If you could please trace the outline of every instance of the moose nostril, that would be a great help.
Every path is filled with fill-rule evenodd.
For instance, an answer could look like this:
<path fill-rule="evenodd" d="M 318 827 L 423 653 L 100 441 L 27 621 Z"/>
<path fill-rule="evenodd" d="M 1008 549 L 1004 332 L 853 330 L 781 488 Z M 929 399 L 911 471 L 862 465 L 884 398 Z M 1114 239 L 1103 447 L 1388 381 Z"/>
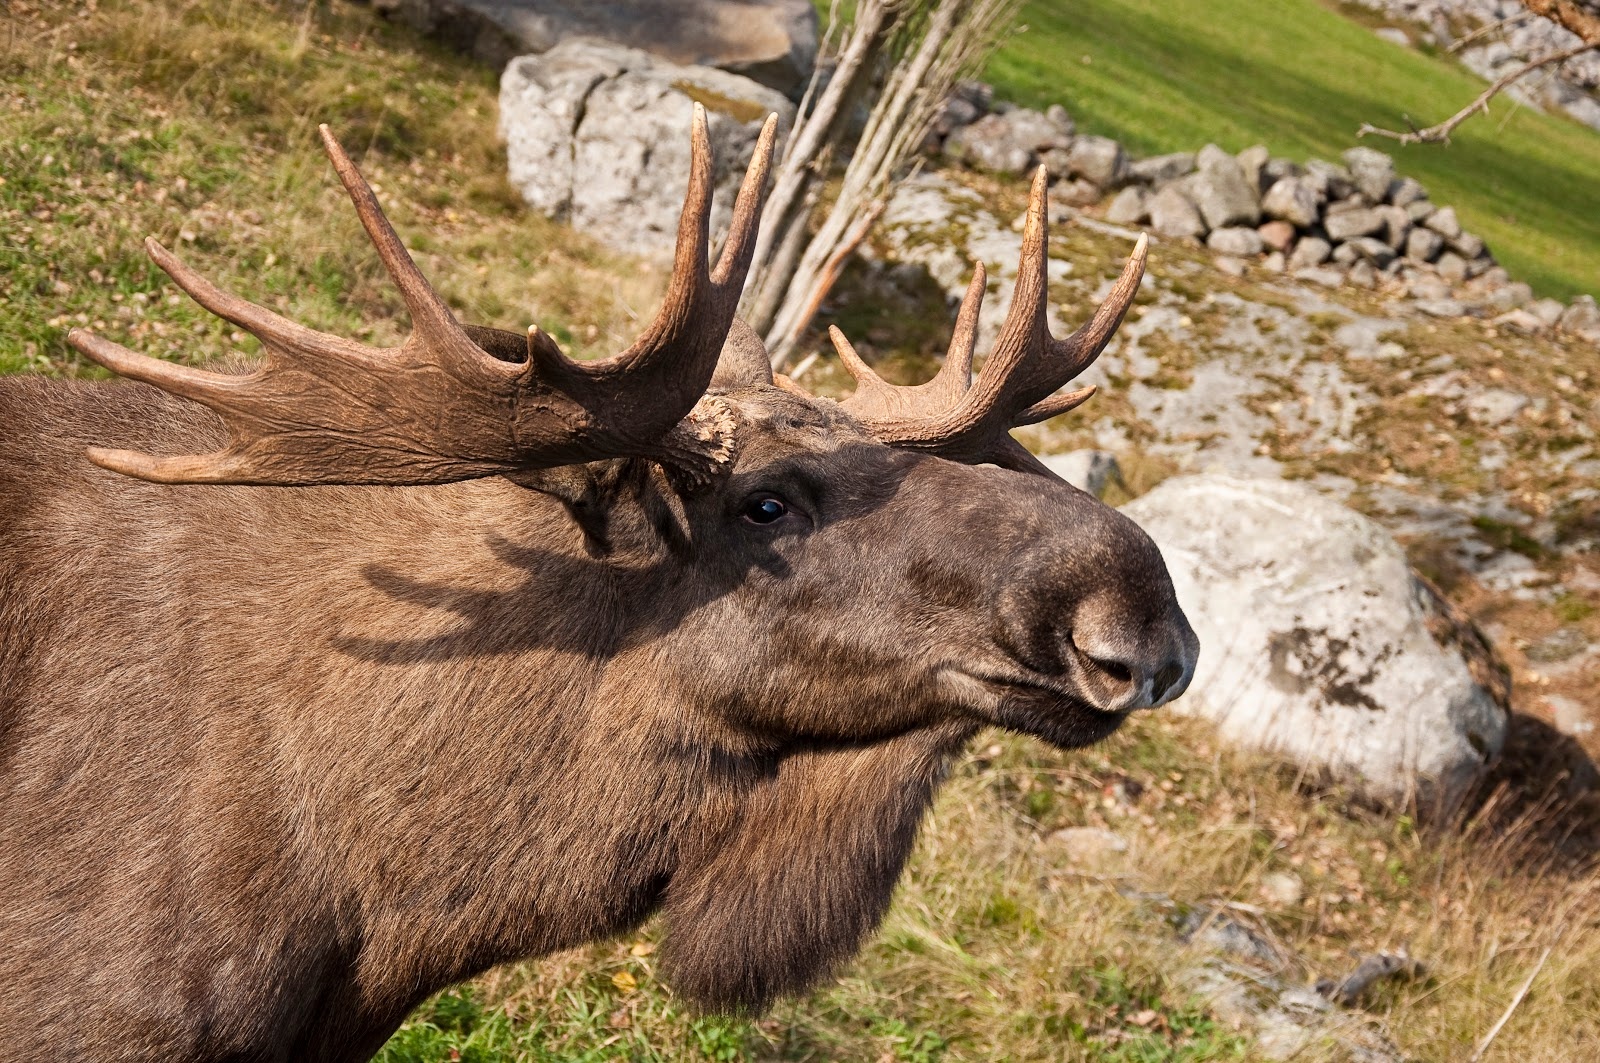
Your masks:
<path fill-rule="evenodd" d="M 1158 701 L 1181 679 L 1184 670 L 1178 663 L 1174 662 L 1168 664 L 1157 672 L 1154 678 L 1152 694 L 1154 699 Z"/>
<path fill-rule="evenodd" d="M 1120 683 L 1130 683 L 1133 678 L 1132 670 L 1123 663 L 1112 660 L 1090 657 L 1089 660 L 1099 669 L 1114 680 Z"/>

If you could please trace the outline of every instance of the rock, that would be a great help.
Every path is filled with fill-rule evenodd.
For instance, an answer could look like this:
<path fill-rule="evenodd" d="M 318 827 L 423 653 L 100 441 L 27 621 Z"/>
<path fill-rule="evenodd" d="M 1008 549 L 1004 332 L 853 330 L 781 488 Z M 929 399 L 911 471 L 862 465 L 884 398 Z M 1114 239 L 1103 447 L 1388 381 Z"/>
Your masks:
<path fill-rule="evenodd" d="M 1287 268 L 1287 258 L 1283 251 L 1273 251 L 1261 261 L 1262 270 L 1273 273 L 1284 273 Z"/>
<path fill-rule="evenodd" d="M 1415 306 L 1421 312 L 1433 317 L 1447 319 L 1463 317 L 1467 312 L 1467 304 L 1455 299 L 1445 298 L 1417 300 Z"/>
<path fill-rule="evenodd" d="M 1415 179 L 1408 177 L 1401 177 L 1390 189 L 1389 202 L 1395 206 L 1402 208 L 1407 208 L 1413 204 L 1427 200 L 1427 193 L 1424 187 Z"/>
<path fill-rule="evenodd" d="M 1403 208 L 1387 205 L 1381 205 L 1373 209 L 1385 223 L 1382 237 L 1389 246 L 1398 252 L 1403 251 L 1409 234 L 1413 227 L 1410 217 Z"/>
<path fill-rule="evenodd" d="M 1376 288 L 1377 282 L 1377 271 L 1372 262 L 1362 259 L 1352 265 L 1347 276 L 1347 281 L 1350 285 L 1366 289 Z"/>
<path fill-rule="evenodd" d="M 1099 186 L 1089 181 L 1079 178 L 1060 182 L 1053 187 L 1051 194 L 1052 201 L 1071 206 L 1083 207 L 1098 203 L 1104 196 L 1104 190 Z"/>
<path fill-rule="evenodd" d="M 1115 224 L 1130 225 L 1143 224 L 1150 216 L 1149 202 L 1150 194 L 1143 188 L 1136 185 L 1130 185 L 1117 194 L 1109 205 L 1106 215 L 1106 220 Z"/>
<path fill-rule="evenodd" d="M 1149 207 L 1151 226 L 1158 235 L 1173 238 L 1199 238 L 1205 235 L 1207 227 L 1197 207 L 1176 186 L 1170 185 L 1159 190 L 1150 200 Z"/>
<path fill-rule="evenodd" d="M 1500 388 L 1491 388 L 1469 395 L 1464 401 L 1463 408 L 1468 417 L 1478 424 L 1491 427 L 1501 425 L 1513 420 L 1524 410 L 1530 406 L 1532 399 L 1520 393 Z"/>
<path fill-rule="evenodd" d="M 1489 292 L 1487 301 L 1492 308 L 1503 311 L 1515 311 L 1531 302 L 1533 295 L 1531 287 L 1524 282 L 1511 282 L 1498 286 Z"/>
<path fill-rule="evenodd" d="M 1482 257 L 1486 250 L 1485 242 L 1476 235 L 1463 231 L 1453 238 L 1447 238 L 1447 242 L 1451 248 L 1464 258 L 1469 260 Z"/>
<path fill-rule="evenodd" d="M 1238 154 L 1236 160 L 1248 184 L 1258 193 L 1267 186 L 1262 181 L 1263 170 L 1270 158 L 1268 149 L 1260 144 L 1245 149 Z"/>
<path fill-rule="evenodd" d="M 1441 253 L 1435 263 L 1439 275 L 1445 282 L 1453 287 L 1464 282 L 1467 276 L 1467 266 L 1466 261 L 1454 252 L 1448 251 Z"/>
<path fill-rule="evenodd" d="M 1108 486 L 1122 483 L 1122 474 L 1116 457 L 1108 451 L 1087 449 L 1058 454 L 1041 456 L 1040 460 L 1049 469 L 1066 482 L 1097 497 L 1103 496 Z"/>
<path fill-rule="evenodd" d="M 1384 528 L 1302 484 L 1204 475 L 1171 479 L 1124 508 L 1160 545 L 1186 615 L 1196 627 L 1203 647 L 1194 683 L 1179 707 L 1214 720 L 1226 740 L 1273 750 L 1310 769 L 1324 772 L 1376 801 L 1403 803 L 1415 795 L 1425 807 L 1456 802 L 1499 751 L 1507 724 L 1503 685 L 1490 689 L 1479 676 L 1501 675 L 1485 640 L 1408 567 L 1404 552 Z"/>
<path fill-rule="evenodd" d="M 1305 236 L 1299 240 L 1289 258 L 1288 265 L 1289 270 L 1299 270 L 1319 266 L 1328 260 L 1332 252 L 1332 245 L 1327 241 L 1317 236 Z"/>
<path fill-rule="evenodd" d="M 1360 257 L 1380 269 L 1387 266 L 1396 256 L 1395 250 L 1382 240 L 1371 237 L 1360 237 L 1348 242 L 1347 246 L 1352 247 Z"/>
<path fill-rule="evenodd" d="M 1192 184 L 1193 199 L 1208 227 L 1212 229 L 1233 226 L 1258 224 L 1261 215 L 1258 191 L 1248 183 L 1236 159 L 1214 145 L 1208 145 L 1197 155 L 1197 171 Z"/>
<path fill-rule="evenodd" d="M 1446 207 L 1438 209 L 1431 213 L 1423 224 L 1429 229 L 1439 234 L 1447 240 L 1453 240 L 1461 235 L 1462 230 L 1453 207 Z"/>
<path fill-rule="evenodd" d="M 1054 125 L 1061 136 L 1069 139 L 1076 135 L 1076 127 L 1075 122 L 1062 104 L 1051 104 L 1046 111 L 1046 118 Z"/>
<path fill-rule="evenodd" d="M 1263 876 L 1259 888 L 1260 895 L 1270 903 L 1282 907 L 1290 907 L 1299 904 L 1304 895 L 1304 885 L 1300 877 L 1293 872 L 1286 871 L 1270 872 Z"/>
<path fill-rule="evenodd" d="M 1316 191 L 1304 179 L 1288 176 L 1279 179 L 1270 186 L 1262 200 L 1262 212 L 1269 218 L 1280 219 L 1302 229 L 1309 228 L 1317 222 L 1319 202 Z"/>
<path fill-rule="evenodd" d="M 1295 226 L 1286 220 L 1273 220 L 1265 223 L 1258 228 L 1258 232 L 1264 245 L 1271 250 L 1278 252 L 1286 252 L 1294 242 L 1296 233 Z"/>
<path fill-rule="evenodd" d="M 1219 254 L 1214 261 L 1214 265 L 1220 272 L 1236 278 L 1242 278 L 1247 274 L 1249 266 L 1245 259 L 1231 255 Z"/>
<path fill-rule="evenodd" d="M 1150 157 L 1132 162 L 1129 168 L 1130 179 L 1152 185 L 1159 186 L 1187 175 L 1195 171 L 1196 159 L 1195 153 L 1183 152 Z"/>
<path fill-rule="evenodd" d="M 1062 853 L 1070 863 L 1088 867 L 1102 867 L 1115 862 L 1129 851 L 1129 842 L 1120 835 L 1107 829 L 1094 827 L 1071 827 L 1055 831 L 1046 838 L 1048 844 Z"/>
<path fill-rule="evenodd" d="M 374 7 L 498 65 L 521 53 L 544 53 L 573 38 L 584 37 L 646 51 L 672 64 L 716 68 L 743 76 L 797 99 L 811 74 L 818 50 L 818 17 L 810 0 L 607 0 L 603 4 L 568 0 L 374 0 Z"/>
<path fill-rule="evenodd" d="M 1429 229 L 1417 227 L 1408 232 L 1405 245 L 1405 256 L 1416 262 L 1432 262 L 1438 257 L 1443 247 L 1443 237 Z"/>
<path fill-rule="evenodd" d="M 1431 300 L 1446 299 L 1450 297 L 1451 291 L 1450 286 L 1437 276 L 1432 274 L 1423 273 L 1409 280 L 1407 293 L 1412 299 Z"/>
<path fill-rule="evenodd" d="M 1540 318 L 1527 310 L 1513 309 L 1492 319 L 1491 323 L 1496 327 L 1521 335 L 1533 335 L 1543 331 L 1548 327 Z"/>
<path fill-rule="evenodd" d="M 550 217 L 564 218 L 610 245 L 638 253 L 672 253 L 689 169 L 691 113 L 696 99 L 706 105 L 719 182 L 712 218 L 713 231 L 726 230 L 734 196 L 763 121 L 772 111 L 780 115 L 780 137 L 793 120 L 794 108 L 780 93 L 739 76 L 708 67 L 678 66 L 642 51 L 579 38 L 563 42 L 543 54 L 517 58 L 508 65 L 501 79 L 500 127 L 507 146 L 509 179 L 530 207 Z"/>
<path fill-rule="evenodd" d="M 1331 261 L 1339 265 L 1347 267 L 1353 264 L 1361 258 L 1359 251 L 1348 243 L 1341 243 L 1334 246 L 1333 251 L 1330 257 Z"/>
<path fill-rule="evenodd" d="M 1061 123 L 1038 111 L 1025 108 L 1015 108 L 1004 114 L 1003 119 L 1009 128 L 1012 142 L 1032 152 L 1038 153 L 1053 149 L 1068 149 L 1073 146 L 1074 138 L 1072 133 L 1063 131 Z"/>
<path fill-rule="evenodd" d="M 1534 302 L 1528 309 L 1534 315 L 1545 325 L 1553 327 L 1557 325 L 1566 308 L 1560 301 L 1552 298 L 1543 298 Z"/>
<path fill-rule="evenodd" d="M 1075 138 L 1071 145 L 1067 163 L 1069 174 L 1086 180 L 1104 189 L 1119 187 L 1127 180 L 1128 162 L 1122 146 L 1116 141 L 1106 137 L 1085 135 Z"/>
<path fill-rule="evenodd" d="M 1337 243 L 1361 237 L 1371 236 L 1384 230 L 1385 224 L 1383 217 L 1374 210 L 1366 207 L 1345 208 L 1337 211 L 1330 207 L 1323 220 L 1329 239 Z"/>
<path fill-rule="evenodd" d="M 1237 256 L 1253 256 L 1263 253 L 1264 245 L 1261 235 L 1253 228 L 1241 226 L 1213 229 L 1206 239 L 1207 247 L 1222 254 Z"/>
<path fill-rule="evenodd" d="M 1600 341 L 1600 310 L 1597 306 L 1594 297 L 1589 295 L 1581 295 L 1575 298 L 1559 319 L 1558 326 L 1561 331 Z"/>
<path fill-rule="evenodd" d="M 1383 152 L 1368 147 L 1355 147 L 1344 152 L 1342 156 L 1350 172 L 1356 189 L 1366 196 L 1371 203 L 1380 204 L 1388 201 L 1390 186 L 1397 179 L 1392 158 Z"/>
<path fill-rule="evenodd" d="M 1375 36 L 1390 43 L 1403 47 L 1409 47 L 1411 43 L 1409 35 L 1403 30 L 1396 27 L 1381 27 L 1373 31 Z"/>
<path fill-rule="evenodd" d="M 1337 268 L 1311 267 L 1295 270 L 1292 274 L 1296 279 L 1318 284 L 1325 287 L 1334 288 L 1341 286 L 1345 282 L 1346 274 Z"/>
<path fill-rule="evenodd" d="M 1347 198 L 1355 189 L 1350 171 L 1344 167 L 1318 159 L 1311 159 L 1305 165 L 1306 174 L 1311 186 L 1324 201 L 1335 201 Z"/>
<path fill-rule="evenodd" d="M 954 130 L 971 124 L 983 116 L 983 112 L 972 102 L 958 95 L 953 94 L 946 98 L 934 123 L 933 130 L 940 136 L 946 136 Z"/>
<path fill-rule="evenodd" d="M 946 155 L 975 168 L 994 173 L 1015 175 L 1024 173 L 1032 167 L 1034 159 L 1032 150 L 1014 139 L 1011 126 L 1004 115 L 989 114 L 970 125 L 954 130 L 946 141 L 944 150 Z"/>
<path fill-rule="evenodd" d="M 1438 208 L 1428 200 L 1424 199 L 1411 202 L 1405 206 L 1407 213 L 1414 225 L 1423 224 Z"/>
<path fill-rule="evenodd" d="M 993 105 L 994 90 L 992 86 L 983 82 L 974 80 L 957 81 L 950 95 L 970 103 L 980 115 L 989 113 Z"/>

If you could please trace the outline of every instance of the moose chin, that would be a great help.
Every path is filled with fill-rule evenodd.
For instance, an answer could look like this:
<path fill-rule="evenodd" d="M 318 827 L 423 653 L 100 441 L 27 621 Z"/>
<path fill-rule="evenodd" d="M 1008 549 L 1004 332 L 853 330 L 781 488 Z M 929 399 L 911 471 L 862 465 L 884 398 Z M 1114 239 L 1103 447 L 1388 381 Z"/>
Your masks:
<path fill-rule="evenodd" d="M 1068 748 L 1105 737 L 1133 711 L 1169 702 L 1190 683 L 1199 649 L 1156 547 L 1130 520 L 1055 477 L 1008 434 L 1084 402 L 1093 389 L 1062 392 L 1110 340 L 1141 281 L 1142 240 L 1107 299 L 1072 336 L 1056 340 L 1047 327 L 1045 174 L 1034 179 L 1013 303 L 980 373 L 971 372 L 985 277 L 978 266 L 938 376 L 909 388 L 885 383 L 833 332 L 858 388 L 842 403 L 811 396 L 772 370 L 759 338 L 734 316 L 754 244 L 775 131 L 768 122 L 739 194 L 727 243 L 710 263 L 711 153 L 699 111 L 673 275 L 660 312 L 630 349 L 598 362 L 569 361 L 550 338 L 461 324 L 416 267 L 357 169 L 324 127 L 325 148 L 409 314 L 410 336 L 390 350 L 315 331 L 216 287 L 151 240 L 147 252 L 196 302 L 262 341 L 260 362 L 224 373 L 155 360 L 81 330 L 70 342 L 124 381 L 0 379 L 0 1042 L 7 1059 L 365 1060 L 427 995 L 489 967 L 621 933 L 660 912 L 668 984 L 699 1007 L 753 1011 L 812 984 L 853 954 L 879 922 L 946 767 L 980 727 L 998 724 Z"/>

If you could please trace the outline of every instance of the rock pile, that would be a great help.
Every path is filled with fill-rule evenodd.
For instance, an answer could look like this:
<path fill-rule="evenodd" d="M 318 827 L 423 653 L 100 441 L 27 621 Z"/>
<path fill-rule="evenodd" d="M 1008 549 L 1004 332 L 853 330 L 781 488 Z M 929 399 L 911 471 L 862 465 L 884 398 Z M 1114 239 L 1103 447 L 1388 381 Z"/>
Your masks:
<path fill-rule="evenodd" d="M 997 103 L 985 85 L 962 85 L 946 104 L 926 147 L 967 166 L 1001 174 L 1020 174 L 1043 162 L 1051 171 L 1053 203 L 1084 208 L 1112 196 L 1104 218 L 1114 224 L 1146 226 L 1162 237 L 1201 242 L 1219 255 L 1219 267 L 1238 276 L 1253 261 L 1262 269 L 1329 286 L 1347 284 L 1410 297 L 1422 312 L 1441 317 L 1486 316 L 1511 329 L 1528 333 L 1557 328 L 1600 344 L 1600 311 L 1587 295 L 1566 306 L 1553 299 L 1535 300 L 1533 290 L 1500 267 L 1482 238 L 1464 228 L 1452 207 L 1435 204 L 1419 181 L 1398 174 L 1390 155 L 1367 147 L 1350 148 L 1339 164 L 1315 158 L 1303 164 L 1273 156 L 1259 145 L 1233 155 L 1216 146 L 1135 160 L 1114 139 L 1077 134 L 1073 120 L 1059 104 L 1044 112 Z"/>
<path fill-rule="evenodd" d="M 1581 43 L 1577 36 L 1548 19 L 1532 17 L 1518 0 L 1358 0 L 1362 5 L 1415 27 L 1409 35 L 1405 30 L 1381 30 L 1379 34 L 1409 45 L 1412 36 L 1437 46 L 1446 46 L 1480 27 L 1506 21 L 1503 32 L 1483 38 L 1463 49 L 1458 57 L 1466 67 L 1487 80 L 1498 80 L 1534 59 L 1571 49 Z M 1562 111 L 1591 128 L 1600 129 L 1600 53 L 1590 52 L 1508 87 L 1507 94 L 1535 107 Z"/>

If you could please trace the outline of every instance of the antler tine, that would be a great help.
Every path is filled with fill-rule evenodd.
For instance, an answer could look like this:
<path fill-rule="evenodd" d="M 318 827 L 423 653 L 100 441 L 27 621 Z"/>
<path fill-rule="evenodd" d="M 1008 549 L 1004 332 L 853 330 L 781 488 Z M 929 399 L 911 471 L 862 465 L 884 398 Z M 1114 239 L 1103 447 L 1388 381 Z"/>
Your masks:
<path fill-rule="evenodd" d="M 750 163 L 736 199 L 729 230 L 717 264 L 711 275 L 711 282 L 719 288 L 726 288 L 735 277 L 738 282 L 733 294 L 736 303 L 742 292 L 744 279 L 753 258 L 779 119 L 775 113 L 768 116 L 759 135 Z"/>
<path fill-rule="evenodd" d="M 454 355 L 454 360 L 475 363 L 495 361 L 470 341 L 442 299 L 418 268 L 383 211 L 375 193 L 334 136 L 327 124 L 320 124 L 318 130 L 326 152 L 388 274 L 399 289 L 411 319 L 413 332 L 435 348 L 435 357 Z"/>

